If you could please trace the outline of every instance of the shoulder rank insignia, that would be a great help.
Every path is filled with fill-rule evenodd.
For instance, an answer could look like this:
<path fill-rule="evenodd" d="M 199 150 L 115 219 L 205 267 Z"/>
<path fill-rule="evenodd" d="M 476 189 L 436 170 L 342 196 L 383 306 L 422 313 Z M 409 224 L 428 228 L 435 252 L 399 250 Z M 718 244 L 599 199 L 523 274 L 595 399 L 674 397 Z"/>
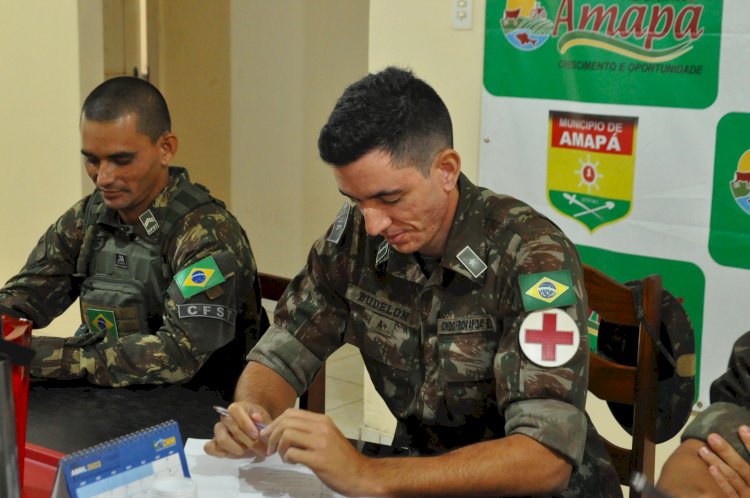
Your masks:
<path fill-rule="evenodd" d="M 225 281 L 224 277 L 215 262 L 213 256 L 209 256 L 182 270 L 173 277 L 183 295 L 186 299 L 211 288 Z"/>
<path fill-rule="evenodd" d="M 335 220 L 333 224 L 333 227 L 327 239 L 329 242 L 333 242 L 334 244 L 338 244 L 345 230 L 347 223 L 351 206 L 349 202 L 345 202 L 337 215 Z"/>
<path fill-rule="evenodd" d="M 379 246 L 377 251 L 376 258 L 376 266 L 377 266 L 384 262 L 388 260 L 390 253 L 390 246 L 386 240 L 383 240 Z"/>
<path fill-rule="evenodd" d="M 575 292 L 572 288 L 572 278 L 569 270 L 559 270 L 559 271 L 522 275 L 519 277 L 519 281 L 521 293 L 525 310 L 531 311 L 543 308 L 558 307 L 574 304 L 576 300 Z"/>
<path fill-rule="evenodd" d="M 144 229 L 148 235 L 152 235 L 155 231 L 159 229 L 159 224 L 149 208 L 139 216 L 139 219 L 142 224 Z"/>
<path fill-rule="evenodd" d="M 526 317 L 519 328 L 519 342 L 524 355 L 532 362 L 543 367 L 556 367 L 566 364 L 577 353 L 580 341 L 579 329 L 572 317 L 565 312 L 557 308 L 553 308 L 545 310 L 533 312 Z"/>
<path fill-rule="evenodd" d="M 475 278 L 479 277 L 488 267 L 468 245 L 458 253 L 457 258 Z"/>

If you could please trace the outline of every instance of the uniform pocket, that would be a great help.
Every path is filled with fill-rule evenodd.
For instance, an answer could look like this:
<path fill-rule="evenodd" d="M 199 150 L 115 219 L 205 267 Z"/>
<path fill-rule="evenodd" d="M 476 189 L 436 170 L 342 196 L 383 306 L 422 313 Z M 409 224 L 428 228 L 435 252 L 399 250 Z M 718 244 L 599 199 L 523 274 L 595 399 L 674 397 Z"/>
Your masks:
<path fill-rule="evenodd" d="M 496 319 L 490 316 L 472 316 L 458 319 L 438 319 L 438 334 L 440 366 L 441 377 L 448 382 L 461 382 L 493 378 L 493 364 L 497 346 Z"/>
<path fill-rule="evenodd" d="M 464 415 L 482 410 L 486 403 L 486 398 L 492 398 L 495 384 L 494 373 L 494 361 L 498 343 L 495 328 L 496 320 L 492 317 L 468 317 L 460 319 L 438 320 L 438 341 L 440 370 L 439 374 L 442 382 L 447 405 L 454 415 Z"/>
<path fill-rule="evenodd" d="M 140 281 L 125 277 L 97 274 L 86 279 L 82 284 L 80 297 L 81 303 L 82 317 L 91 330 L 101 330 L 106 328 L 109 333 L 115 337 L 136 333 L 144 333 L 149 330 L 143 297 L 145 290 L 144 284 Z"/>
<path fill-rule="evenodd" d="M 398 417 L 404 416 L 414 401 L 417 385 L 411 373 L 411 364 L 406 360 L 405 353 L 407 349 L 414 348 L 414 339 L 402 324 L 365 309 L 362 313 L 362 318 L 367 328 L 360 336 L 359 345 L 365 364 L 375 388 L 382 397 L 391 411 Z"/>

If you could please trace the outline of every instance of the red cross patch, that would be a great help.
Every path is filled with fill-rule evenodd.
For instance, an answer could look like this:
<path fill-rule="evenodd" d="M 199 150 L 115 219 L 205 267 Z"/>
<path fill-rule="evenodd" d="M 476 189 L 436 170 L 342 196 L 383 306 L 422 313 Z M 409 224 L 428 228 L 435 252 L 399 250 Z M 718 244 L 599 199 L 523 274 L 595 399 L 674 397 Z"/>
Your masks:
<path fill-rule="evenodd" d="M 580 341 L 579 330 L 572 317 L 560 309 L 556 308 L 551 308 L 530 313 L 522 323 L 519 332 L 519 341 L 522 351 L 529 360 L 538 365 L 545 367 L 554 367 L 564 365 L 576 354 Z"/>

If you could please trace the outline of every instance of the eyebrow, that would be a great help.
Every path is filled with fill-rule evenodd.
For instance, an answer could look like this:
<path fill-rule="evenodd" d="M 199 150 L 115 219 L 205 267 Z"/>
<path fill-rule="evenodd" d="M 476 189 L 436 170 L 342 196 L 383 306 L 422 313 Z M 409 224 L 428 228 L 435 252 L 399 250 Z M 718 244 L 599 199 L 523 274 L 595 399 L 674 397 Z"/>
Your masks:
<path fill-rule="evenodd" d="M 404 189 L 396 189 L 392 190 L 385 190 L 377 192 L 376 193 L 365 198 L 364 200 L 366 200 L 385 197 L 393 195 L 397 195 L 403 193 Z M 355 202 L 363 200 L 355 197 L 347 193 L 340 189 L 339 188 L 339 192 L 344 196 Z"/>
<path fill-rule="evenodd" d="M 118 152 L 105 157 L 110 160 L 127 159 L 134 157 L 137 154 L 134 152 Z M 89 158 L 101 159 L 94 154 L 82 149 L 81 154 Z"/>

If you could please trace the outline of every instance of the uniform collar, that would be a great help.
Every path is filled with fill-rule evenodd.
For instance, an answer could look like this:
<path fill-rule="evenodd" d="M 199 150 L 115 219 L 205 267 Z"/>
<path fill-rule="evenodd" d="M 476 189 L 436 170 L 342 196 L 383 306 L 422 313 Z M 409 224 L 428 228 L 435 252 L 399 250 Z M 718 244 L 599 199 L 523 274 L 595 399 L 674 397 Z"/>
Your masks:
<path fill-rule="evenodd" d="M 169 180 L 167 185 L 158 194 L 141 217 L 145 220 L 149 211 L 157 224 L 163 219 L 170 202 L 176 192 L 182 183 L 189 180 L 189 175 L 185 168 L 174 166 L 169 166 Z M 139 221 L 134 225 L 130 226 L 122 223 L 116 211 L 105 207 L 102 202 L 103 209 L 101 210 L 97 219 L 97 223 L 106 226 L 122 231 L 136 234 L 141 237 L 155 240 L 158 238 L 159 230 L 154 230 L 149 236 L 143 223 Z M 146 226 L 151 226 L 150 223 Z"/>
<path fill-rule="evenodd" d="M 450 232 L 446 244 L 446 248 L 440 263 L 441 267 L 460 274 L 478 283 L 483 283 L 485 278 L 488 249 L 485 238 L 484 221 L 484 204 L 482 196 L 482 190 L 469 181 L 465 175 L 460 174 L 458 181 L 459 199 Z M 388 273 L 413 281 L 419 281 L 424 280 L 424 276 L 413 254 L 401 254 L 388 246 L 388 253 L 381 263 L 387 269 Z M 378 236 L 375 245 L 376 251 L 383 250 L 383 238 Z M 475 259 L 479 260 L 482 264 L 476 263 Z"/>
<path fill-rule="evenodd" d="M 446 242 L 446 247 L 441 260 L 441 265 L 478 283 L 483 283 L 487 272 L 487 262 L 489 249 L 486 241 L 484 224 L 485 216 L 485 207 L 481 189 L 475 185 L 464 175 L 460 174 L 458 182 L 459 192 L 459 200 L 451 229 Z"/>

